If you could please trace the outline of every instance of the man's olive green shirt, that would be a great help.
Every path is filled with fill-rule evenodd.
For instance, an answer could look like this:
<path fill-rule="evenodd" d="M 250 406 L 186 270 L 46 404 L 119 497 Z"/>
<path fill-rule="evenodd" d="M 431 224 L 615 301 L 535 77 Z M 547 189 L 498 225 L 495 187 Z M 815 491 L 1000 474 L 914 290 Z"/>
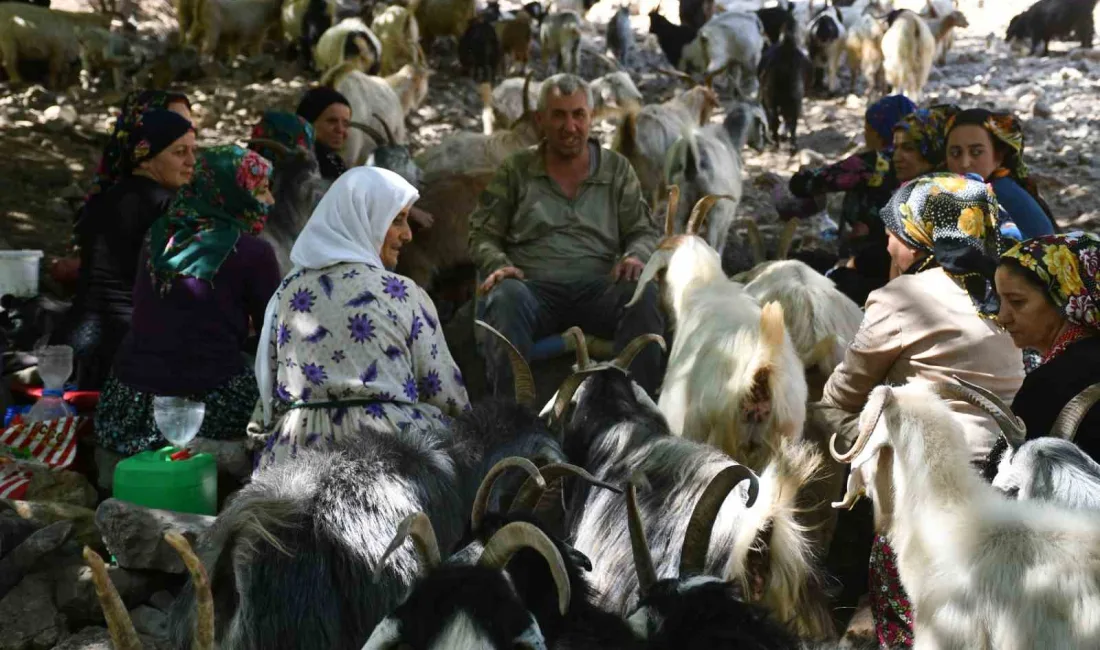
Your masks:
<path fill-rule="evenodd" d="M 580 184 L 575 199 L 568 198 L 546 170 L 541 146 L 536 146 L 517 152 L 504 161 L 479 199 L 479 205 L 470 218 L 470 252 L 483 277 L 502 267 L 513 266 L 522 270 L 527 279 L 567 281 L 609 274 L 615 263 L 624 256 L 633 256 L 645 263 L 656 247 L 659 231 L 643 198 L 636 174 L 625 157 L 597 145 L 589 148 L 595 155 L 594 171 Z"/>

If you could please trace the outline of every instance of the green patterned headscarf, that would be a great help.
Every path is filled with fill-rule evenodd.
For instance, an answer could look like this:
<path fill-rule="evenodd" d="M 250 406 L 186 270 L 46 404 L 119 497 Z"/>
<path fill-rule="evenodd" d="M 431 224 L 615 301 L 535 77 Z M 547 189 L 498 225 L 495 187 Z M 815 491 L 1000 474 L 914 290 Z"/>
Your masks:
<path fill-rule="evenodd" d="M 192 277 L 212 281 L 218 270 L 234 249 L 242 233 L 259 234 L 262 230 L 270 207 L 257 199 L 257 192 L 265 180 L 270 181 L 272 166 L 270 162 L 255 152 L 235 145 L 222 145 L 205 150 L 198 157 L 192 182 L 181 189 L 164 214 L 154 222 L 150 229 L 150 265 L 155 285 L 163 292 L 167 291 L 176 277 Z"/>
<path fill-rule="evenodd" d="M 290 112 L 269 110 L 264 113 L 260 121 L 253 128 L 249 147 L 268 160 L 278 163 L 284 154 L 277 147 L 263 141 L 268 140 L 279 144 L 291 150 L 297 147 L 312 151 L 315 137 L 313 127 L 305 118 Z"/>
<path fill-rule="evenodd" d="M 1021 242 L 1003 254 L 1000 259 L 1014 261 L 1027 272 L 1035 276 L 1046 289 L 1046 294 L 1072 324 L 1095 329 L 1100 328 L 1100 236 L 1091 233 L 1075 232 L 1066 234 L 1043 236 Z"/>
<path fill-rule="evenodd" d="M 946 161 L 946 149 L 947 125 L 950 119 L 960 111 L 957 106 L 947 104 L 934 106 L 928 109 L 919 109 L 901 118 L 894 127 L 894 131 L 902 131 L 906 133 L 926 161 L 936 169 L 941 168 Z"/>

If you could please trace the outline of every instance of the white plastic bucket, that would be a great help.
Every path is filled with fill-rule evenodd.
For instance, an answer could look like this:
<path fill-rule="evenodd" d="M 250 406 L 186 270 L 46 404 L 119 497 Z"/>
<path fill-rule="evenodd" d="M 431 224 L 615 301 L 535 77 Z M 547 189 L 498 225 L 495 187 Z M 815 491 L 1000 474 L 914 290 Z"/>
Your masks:
<path fill-rule="evenodd" d="M 10 294 L 19 297 L 33 297 L 38 295 L 39 277 L 39 267 L 44 254 L 42 250 L 0 250 L 0 295 Z"/>

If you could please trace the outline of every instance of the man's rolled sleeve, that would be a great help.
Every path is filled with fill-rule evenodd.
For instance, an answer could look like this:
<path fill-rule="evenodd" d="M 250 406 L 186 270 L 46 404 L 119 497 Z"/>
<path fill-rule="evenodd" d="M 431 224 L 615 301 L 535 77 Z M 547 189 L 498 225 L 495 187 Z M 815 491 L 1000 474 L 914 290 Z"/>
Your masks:
<path fill-rule="evenodd" d="M 636 173 L 627 162 L 620 167 L 614 181 L 619 189 L 618 220 L 621 242 L 625 256 L 633 256 L 646 263 L 658 244 L 659 230 L 647 204 L 643 198 L 641 188 Z"/>
<path fill-rule="evenodd" d="M 518 178 L 512 168 L 510 160 L 506 160 L 498 169 L 490 183 L 480 195 L 478 206 L 470 216 L 469 251 L 472 259 L 484 277 L 501 268 L 513 265 L 503 248 L 503 242 L 516 207 L 518 192 Z"/>

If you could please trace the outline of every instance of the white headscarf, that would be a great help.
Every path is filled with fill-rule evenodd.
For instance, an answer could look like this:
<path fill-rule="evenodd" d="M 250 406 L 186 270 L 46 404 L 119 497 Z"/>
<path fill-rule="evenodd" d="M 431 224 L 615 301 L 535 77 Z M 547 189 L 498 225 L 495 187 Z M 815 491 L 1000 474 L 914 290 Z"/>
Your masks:
<path fill-rule="evenodd" d="M 304 269 L 318 269 L 345 262 L 362 263 L 383 267 L 380 253 L 387 231 L 399 212 L 419 197 L 418 191 L 397 173 L 374 167 L 356 167 L 342 174 L 326 192 L 298 237 L 291 251 L 292 275 Z M 256 356 L 255 372 L 263 408 L 264 425 L 270 425 L 272 415 L 273 377 L 269 352 L 280 295 L 278 290 L 267 305 Z"/>

